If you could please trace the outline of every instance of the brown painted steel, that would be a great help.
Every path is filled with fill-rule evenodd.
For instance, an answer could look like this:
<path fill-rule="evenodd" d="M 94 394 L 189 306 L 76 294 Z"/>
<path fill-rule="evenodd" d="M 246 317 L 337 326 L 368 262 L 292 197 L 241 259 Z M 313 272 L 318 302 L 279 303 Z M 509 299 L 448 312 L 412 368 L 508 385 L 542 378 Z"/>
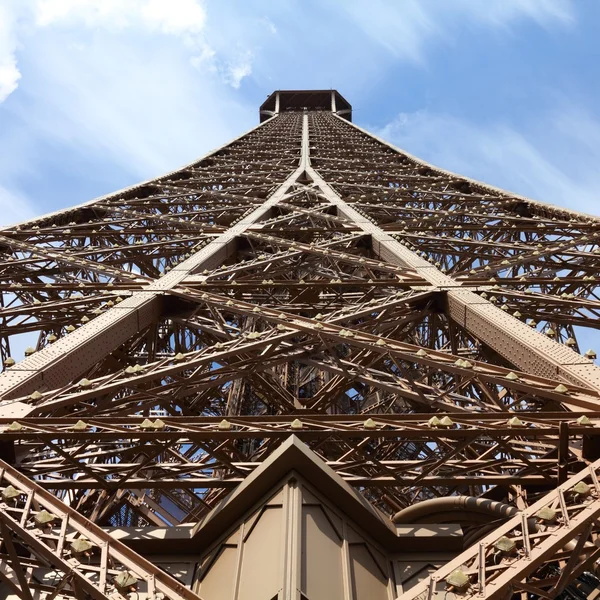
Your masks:
<path fill-rule="evenodd" d="M 473 496 L 515 506 L 522 515 L 497 526 L 448 514 L 427 533 L 455 540 L 461 526 L 465 551 L 456 558 L 444 553 L 408 556 L 358 540 L 346 518 L 351 507 L 313 500 L 323 491 L 289 479 L 279 500 L 266 503 L 239 527 L 245 538 L 258 530 L 266 553 L 283 547 L 282 580 L 267 571 L 260 585 L 281 580 L 280 599 L 326 597 L 432 598 L 456 592 L 445 579 L 463 566 L 469 582 L 461 594 L 493 598 L 510 584 L 514 594 L 558 595 L 598 559 L 595 524 L 598 502 L 597 470 L 600 453 L 600 374 L 594 350 L 580 346 L 600 329 L 600 218 L 515 195 L 428 165 L 351 124 L 351 107 L 336 90 L 278 91 L 261 105 L 259 127 L 179 170 L 97 200 L 2 229 L 0 237 L 0 359 L 0 458 L 3 462 L 0 514 L 0 588 L 23 598 L 48 593 L 57 598 L 125 596 L 113 579 L 126 569 L 136 576 L 138 591 L 168 598 L 199 598 L 191 588 L 214 595 L 235 556 L 238 579 L 231 599 L 252 598 L 244 583 L 244 544 L 223 541 L 223 560 L 209 554 L 190 558 L 194 546 L 186 531 L 223 507 L 291 444 L 365 503 L 399 536 L 388 516 L 421 501 L 454 495 Z M 179 584 L 112 536 L 120 536 L 136 547 L 146 533 L 153 539 L 152 551 L 182 562 Z M 342 578 L 334 587 L 318 587 L 331 553 L 305 563 L 302 553 L 321 544 L 341 553 L 331 567 Z M 95 546 L 90 565 L 63 550 L 75 535 L 85 535 Z M 558 513 L 557 521 L 520 532 L 543 503 Z M 70 516 L 49 534 L 34 518 L 43 510 Z M 505 556 L 494 545 L 501 535 L 513 539 L 518 553 Z M 62 575 L 51 584 L 37 578 L 53 569 Z M 277 511 L 286 518 L 280 538 L 274 532 Z"/>

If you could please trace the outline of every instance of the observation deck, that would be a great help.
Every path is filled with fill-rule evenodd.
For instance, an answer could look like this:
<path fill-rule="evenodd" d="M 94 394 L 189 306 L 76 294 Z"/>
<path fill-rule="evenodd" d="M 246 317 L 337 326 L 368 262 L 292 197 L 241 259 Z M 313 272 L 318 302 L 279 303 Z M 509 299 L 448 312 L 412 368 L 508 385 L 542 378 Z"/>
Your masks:
<path fill-rule="evenodd" d="M 333 112 L 351 122 L 352 120 L 352 108 L 348 101 L 336 90 L 276 90 L 270 95 L 260 107 L 260 123 L 281 112 L 288 111 L 318 110 L 329 111 Z"/>

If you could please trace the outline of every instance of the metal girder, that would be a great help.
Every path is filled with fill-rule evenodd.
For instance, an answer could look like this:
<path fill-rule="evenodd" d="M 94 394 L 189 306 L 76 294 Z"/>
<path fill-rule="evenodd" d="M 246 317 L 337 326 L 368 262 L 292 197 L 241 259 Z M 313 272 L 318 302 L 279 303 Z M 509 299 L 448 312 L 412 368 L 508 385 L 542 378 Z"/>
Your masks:
<path fill-rule="evenodd" d="M 429 262 L 393 238 L 379 227 L 364 213 L 349 206 L 313 168 L 309 167 L 307 171 L 327 199 L 345 216 L 357 224 L 367 233 L 371 235 L 380 255 L 388 260 L 416 270 L 424 279 L 441 289 L 446 289 L 449 314 L 453 319 L 514 364 L 532 373 L 549 377 L 560 377 L 570 382 L 588 385 L 600 392 L 600 369 L 567 347 L 559 345 L 493 305 L 486 299 L 468 290 L 454 290 L 458 282 L 446 275 Z M 344 121 L 343 127 L 358 129 L 355 125 Z M 594 231 L 600 230 L 600 222 L 597 222 Z M 332 115 L 325 118 L 343 120 Z"/>
<path fill-rule="evenodd" d="M 278 309 L 261 308 L 256 305 L 205 292 L 196 292 L 183 288 L 172 291 L 183 297 L 217 307 L 225 305 L 231 311 L 266 321 L 271 325 L 271 330 L 253 334 L 242 340 L 237 340 L 232 344 L 219 343 L 212 348 L 206 348 L 203 352 L 180 356 L 177 361 L 163 360 L 155 364 L 149 364 L 138 374 L 123 371 L 117 378 L 114 373 L 100 380 L 92 379 L 83 389 L 77 384 L 65 389 L 39 395 L 36 412 L 74 404 L 117 390 L 124 385 L 133 389 L 141 383 L 147 383 L 194 368 L 213 365 L 217 361 L 234 357 L 239 354 L 279 347 L 293 350 L 285 341 L 295 338 L 296 333 L 316 334 L 318 343 L 330 338 L 334 342 L 342 342 L 378 355 L 415 363 L 423 370 L 430 368 L 467 377 L 472 384 L 490 384 L 519 392 L 560 402 L 566 405 L 594 411 L 598 401 L 597 392 L 584 388 L 560 388 L 560 381 L 538 377 L 481 362 L 469 361 L 465 363 L 456 355 L 428 350 L 421 347 L 370 334 L 362 329 L 348 328 L 335 323 L 347 321 L 353 315 L 348 313 L 331 320 L 318 320 L 286 313 Z M 359 306 L 358 314 L 372 313 L 380 308 L 378 304 L 371 302 L 366 306 Z M 386 302 L 388 310 L 393 303 L 402 304 L 411 298 L 410 294 Z M 215 368 L 207 372 L 196 372 L 212 379 L 218 374 Z M 335 365 L 328 366 L 324 363 L 318 363 L 326 370 L 335 370 Z M 301 342 L 306 348 L 308 339 Z M 316 359 L 312 358 L 307 362 L 314 363 Z M 191 382 L 189 378 L 185 382 L 186 386 Z M 409 388 L 403 393 L 411 394 Z M 399 373 L 393 377 L 398 380 Z"/>
<path fill-rule="evenodd" d="M 150 600 L 165 598 L 172 600 L 201 600 L 199 596 L 174 579 L 161 569 L 112 537 L 108 533 L 4 462 L 0 460 L 0 481 L 2 497 L 0 504 L 0 537 L 7 546 L 9 554 L 1 558 L 4 580 L 18 580 L 18 592 L 26 597 L 38 589 L 58 593 L 63 597 L 79 599 L 88 596 L 105 600 L 128 597 L 129 592 L 137 590 Z M 18 555 L 10 550 L 15 541 L 27 550 L 28 555 Z M 119 576 L 129 576 L 128 586 L 119 586 Z M 29 568 L 23 573 L 23 565 L 35 566 L 35 570 Z"/>
<path fill-rule="evenodd" d="M 395 415 L 374 415 L 364 420 L 342 416 L 272 417 L 233 417 L 226 421 L 210 418 L 121 419 L 93 418 L 86 422 L 74 419 L 25 419 L 1 425 L 0 442 L 12 442 L 20 471 L 35 479 L 38 484 L 49 489 L 121 489 L 124 479 L 131 489 L 230 489 L 249 475 L 290 435 L 295 435 L 319 453 L 325 462 L 352 485 L 364 487 L 438 487 L 502 485 L 555 485 L 562 468 L 565 473 L 581 466 L 583 437 L 589 441 L 598 437 L 600 421 L 595 418 L 587 425 L 578 424 L 581 416 L 573 415 L 569 423 L 561 414 L 542 414 L 529 422 L 517 424 L 493 415 L 414 415 L 408 418 Z M 358 452 L 354 449 L 359 441 L 373 442 Z M 420 444 L 427 444 L 428 452 L 419 457 Z M 568 441 L 566 448 L 562 448 L 563 439 Z"/>
<path fill-rule="evenodd" d="M 536 502 L 497 527 L 493 532 L 446 564 L 425 580 L 399 596 L 398 600 L 446 598 L 449 592 L 455 592 L 462 598 L 484 598 L 492 600 L 509 597 L 514 593 L 522 591 L 545 598 L 554 598 L 571 581 L 600 556 L 598 545 L 600 506 L 600 487 L 598 480 L 600 461 L 596 461 Z M 553 564 L 559 566 L 548 573 L 543 571 Z M 576 488 L 577 484 L 583 484 L 582 488 Z"/>
<path fill-rule="evenodd" d="M 330 431 L 342 436 L 363 435 L 369 437 L 386 437 L 441 436 L 458 437 L 484 433 L 533 437 L 558 434 L 560 423 L 568 423 L 571 434 L 600 435 L 600 413 L 554 412 L 533 411 L 519 416 L 523 424 L 513 426 L 507 422 L 513 415 L 502 413 L 480 412 L 450 413 L 366 414 L 360 415 L 344 414 L 232 415 L 223 423 L 222 417 L 196 416 L 175 417 L 163 416 L 157 417 L 161 422 L 158 426 L 142 425 L 149 418 L 141 416 L 86 417 L 84 422 L 78 417 L 28 417 L 15 420 L 0 418 L 0 439 L 18 441 L 33 439 L 53 439 L 58 435 L 75 440 L 83 440 L 91 437 L 106 440 L 126 438 L 171 440 L 183 436 L 192 436 L 196 439 L 212 439 L 244 437 L 266 437 L 296 431 L 290 428 L 293 421 L 299 420 L 303 427 L 297 430 L 297 435 L 327 435 Z M 440 419 L 446 415 L 454 421 L 447 426 L 429 422 L 434 418 Z"/>
<path fill-rule="evenodd" d="M 113 593 L 111 577 L 123 568 L 135 571 L 142 594 L 154 575 L 136 555 L 123 556 L 111 540 L 86 563 L 68 571 L 73 558 L 63 552 L 76 534 L 101 541 L 98 526 L 159 527 L 195 523 L 237 487 L 249 481 L 292 434 L 299 438 L 339 477 L 387 515 L 431 498 L 467 494 L 506 502 L 533 511 L 543 494 L 560 516 L 554 525 L 539 524 L 524 533 L 513 523 L 504 535 L 515 542 L 518 554 L 502 557 L 490 545 L 474 546 L 464 555 L 470 592 L 493 597 L 501 582 L 515 576 L 515 594 L 555 595 L 596 560 L 596 527 L 580 524 L 597 510 L 597 484 L 588 465 L 600 456 L 600 377 L 593 350 L 582 355 L 580 327 L 597 332 L 600 303 L 597 281 L 600 250 L 600 219 L 515 196 L 427 165 L 377 139 L 329 111 L 275 110 L 272 118 L 235 141 L 177 171 L 110 196 L 0 231 L 0 356 L 6 369 L 0 376 L 0 456 L 10 462 L 1 477 L 22 492 L 0 507 L 0 580 L 21 598 L 47 593 L 36 573 L 53 573 L 54 597 L 105 597 Z M 35 516 L 46 506 L 70 516 L 52 533 L 35 526 Z M 38 335 L 24 361 L 14 363 L 15 340 Z M 591 494 L 576 499 L 571 492 L 575 476 L 593 481 Z M 435 598 L 443 584 L 440 579 L 423 593 Z M 476 528 L 464 535 L 472 541 Z"/>
<path fill-rule="evenodd" d="M 204 267 L 218 265 L 234 250 L 236 238 L 250 226 L 267 214 L 269 210 L 284 198 L 288 190 L 302 171 L 302 167 L 297 167 L 279 186 L 270 197 L 253 211 L 191 256 L 178 264 L 173 270 L 156 281 L 151 282 L 115 307 L 86 324 L 77 331 L 66 336 L 53 345 L 22 361 L 8 373 L 0 374 L 0 395 L 3 400 L 13 399 L 40 389 L 51 389 L 61 386 L 82 374 L 98 360 L 119 346 L 135 332 L 144 328 L 157 319 L 160 313 L 160 296 L 177 285 L 190 274 Z M 22 403 L 10 403 L 0 409 L 6 416 L 24 416 L 31 410 Z M 101 263 L 98 268 L 104 268 Z M 135 279 L 135 274 L 129 276 Z"/>
<path fill-rule="evenodd" d="M 440 174 L 454 180 L 468 182 L 474 185 L 484 193 L 493 194 L 502 199 L 516 199 L 527 203 L 533 205 L 540 210 L 555 216 L 566 217 L 572 217 L 586 223 L 593 223 L 597 225 L 600 221 L 598 215 L 590 214 L 564 207 L 541 202 L 524 196 L 519 195 L 477 180 L 434 166 L 402 149 L 396 147 L 391 143 L 351 122 L 341 119 L 337 114 L 333 117 L 340 120 L 343 124 L 349 123 L 352 127 L 380 143 L 383 147 L 390 148 L 393 152 L 398 153 L 407 158 L 414 164 L 430 169 L 432 173 Z"/>

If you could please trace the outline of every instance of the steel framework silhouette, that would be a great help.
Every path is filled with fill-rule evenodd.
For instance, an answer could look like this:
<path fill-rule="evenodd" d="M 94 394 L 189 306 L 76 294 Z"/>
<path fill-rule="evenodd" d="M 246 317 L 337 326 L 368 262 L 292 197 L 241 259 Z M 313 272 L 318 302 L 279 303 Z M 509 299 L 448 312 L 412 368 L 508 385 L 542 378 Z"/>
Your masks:
<path fill-rule="evenodd" d="M 268 596 L 243 578 L 250 551 L 219 573 L 238 582 L 225 594 L 203 582 L 224 551 L 211 544 L 251 507 L 241 507 L 282 463 L 289 465 L 347 518 L 352 511 L 356 531 L 376 517 L 382 522 L 364 533 L 366 553 L 380 565 L 377 577 L 365 558 L 353 558 L 351 538 L 339 533 L 343 577 L 336 598 L 553 598 L 581 583 L 600 557 L 600 372 L 587 345 L 600 326 L 600 218 L 518 196 L 434 167 L 381 140 L 351 123 L 351 106 L 335 90 L 273 93 L 261 107 L 261 125 L 178 171 L 98 199 L 1 230 L 0 387 L 0 579 L 6 593 L 26 600 L 60 598 L 265 598 L 320 600 L 325 577 L 305 566 L 280 567 L 281 581 Z M 413 567 L 402 538 L 428 529 L 432 541 Z M 185 577 L 165 563 L 164 555 L 195 565 Z M 309 560 L 311 554 L 300 541 L 297 561 Z M 280 500 L 292 522 L 293 501 Z M 297 538 L 309 535 L 302 524 Z"/>

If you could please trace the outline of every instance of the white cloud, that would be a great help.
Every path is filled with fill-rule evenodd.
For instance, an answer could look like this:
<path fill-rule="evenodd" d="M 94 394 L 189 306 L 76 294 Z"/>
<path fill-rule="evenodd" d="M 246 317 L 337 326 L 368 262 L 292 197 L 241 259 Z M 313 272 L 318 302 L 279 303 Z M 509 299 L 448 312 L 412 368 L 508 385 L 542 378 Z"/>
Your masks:
<path fill-rule="evenodd" d="M 233 60 L 229 61 L 225 68 L 224 75 L 224 81 L 230 84 L 233 88 L 237 89 L 240 87 L 242 79 L 252 74 L 252 53 L 249 51 L 245 51 Z"/>
<path fill-rule="evenodd" d="M 494 2 L 482 2 L 478 0 L 456 0 L 456 6 L 472 19 L 499 25 L 505 25 L 517 20 L 526 18 L 531 19 L 544 26 L 549 25 L 553 22 L 560 22 L 564 24 L 572 23 L 574 19 L 573 10 L 573 4 L 571 0 L 502 0 Z"/>
<path fill-rule="evenodd" d="M 205 25 L 206 15 L 204 7 L 196 0 L 37 0 L 34 9 L 34 16 L 36 24 L 43 27 L 61 23 L 80 24 L 90 27 L 101 27 L 109 29 L 122 29 L 128 27 L 146 28 L 146 29 L 174 35 L 199 33 Z"/>
<path fill-rule="evenodd" d="M 559 104 L 554 110 L 540 114 L 529 122 L 527 129 L 521 132 L 504 123 L 480 125 L 455 117 L 425 110 L 414 113 L 402 113 L 378 132 L 380 136 L 422 159 L 435 165 L 529 197 L 591 213 L 596 213 L 600 195 L 600 173 L 597 169 L 600 159 L 600 123 L 582 109 L 572 107 L 572 103 Z"/>
<path fill-rule="evenodd" d="M 216 58 L 216 53 L 214 49 L 206 43 L 201 46 L 201 51 L 199 55 L 193 56 L 191 57 L 190 62 L 195 69 L 201 70 L 205 67 L 212 71 L 216 71 L 216 66 L 215 62 Z"/>
<path fill-rule="evenodd" d="M 252 74 L 252 69 L 253 53 L 249 50 L 239 52 L 226 60 L 220 59 L 215 50 L 205 42 L 201 47 L 201 54 L 191 57 L 190 62 L 194 68 L 201 72 L 207 72 L 216 73 L 222 82 L 236 89 L 240 88 L 242 80 Z"/>
<path fill-rule="evenodd" d="M 73 195 L 67 198 L 53 191 L 54 178 L 60 191 L 65 189 L 64 182 L 87 180 L 89 187 L 108 192 L 126 183 L 133 183 L 175 169 L 214 148 L 255 124 L 255 110 L 242 105 L 233 91 L 252 70 L 252 54 L 240 44 L 214 50 L 205 38 L 206 14 L 202 0 L 0 0 L 0 102 L 16 85 L 15 77 L 3 76 L 3 60 L 14 67 L 16 48 L 21 69 L 27 76 L 21 79 L 18 100 L 1 106 L 0 150 L 10 148 L 0 166 L 0 222 L 9 223 L 90 199 Z M 207 65 L 198 73 L 189 62 Z M 36 197 L 36 207 L 27 197 Z M 111 183 L 111 174 L 120 183 Z M 192 52 L 200 54 L 190 61 Z"/>
<path fill-rule="evenodd" d="M 189 33 L 199 33 L 204 27 L 206 19 L 206 14 L 204 8 L 195 0 L 148 0 L 142 7 L 142 17 L 150 26 L 154 25 L 158 29 L 166 33 L 176 34 Z"/>
<path fill-rule="evenodd" d="M 29 131 L 51 144 L 77 149 L 91 160 L 97 157 L 105 162 L 113 162 L 140 179 L 156 175 L 190 161 L 204 152 L 234 136 L 244 127 L 244 112 L 210 75 L 200 76 L 190 67 L 184 47 L 172 40 L 156 45 L 151 38 L 141 36 L 135 39 L 101 35 L 88 39 L 80 48 L 57 45 L 52 31 L 36 38 L 35 54 L 44 56 L 43 63 L 36 60 L 26 63 L 32 79 L 22 83 L 23 100 L 15 111 Z M 45 98 L 43 105 L 36 102 L 39 97 Z"/>
<path fill-rule="evenodd" d="M 271 74 L 274 61 L 261 59 L 261 51 L 266 44 L 281 37 L 273 21 L 298 35 L 299 23 L 310 28 L 316 38 L 330 32 L 329 21 L 324 31 L 318 24 L 306 22 L 297 4 L 272 6 L 267 14 L 257 17 L 253 1 L 228 7 L 226 2 L 210 4 L 211 17 L 223 22 L 207 28 L 207 4 L 205 0 L 0 0 L 0 102 L 17 87 L 20 75 L 16 57 L 17 41 L 27 44 L 39 29 L 60 28 L 60 35 L 69 36 L 73 27 L 114 32 L 130 31 L 171 35 L 180 37 L 188 50 L 193 64 L 218 74 L 224 82 L 237 90 L 245 77 Z M 573 0 L 454 0 L 447 2 L 436 0 L 369 0 L 368 6 L 363 0 L 326 0 L 316 8 L 321 20 L 336 19 L 340 30 L 360 31 L 373 47 L 384 48 L 393 59 L 405 59 L 415 62 L 424 62 L 430 48 L 435 44 L 454 44 L 467 23 L 490 27 L 507 27 L 517 22 L 529 20 L 545 27 L 573 22 Z M 208 58 L 198 53 L 207 44 L 217 55 Z M 360 69 L 365 57 L 359 54 L 351 61 Z M 344 27 L 343 16 L 352 21 L 354 27 Z M 279 47 L 277 51 L 284 56 L 290 49 Z M 372 51 L 372 62 L 379 62 L 376 53 Z M 17 24 L 14 14 L 21 15 Z"/>
<path fill-rule="evenodd" d="M 16 60 L 13 53 L 0 59 L 0 102 L 2 102 L 17 88 L 18 82 L 21 76 L 16 64 Z"/>
<path fill-rule="evenodd" d="M 0 0 L 0 104 L 17 88 L 21 76 L 16 57 L 19 34 L 26 30 L 29 35 L 37 29 L 53 27 L 82 27 L 118 31 L 126 29 L 158 33 L 183 37 L 186 44 L 194 36 L 198 36 L 205 27 L 206 12 L 202 0 Z"/>
<path fill-rule="evenodd" d="M 14 30 L 16 15 L 15 10 L 12 3 L 0 4 L 0 104 L 16 89 L 21 75 L 17 67 L 16 56 L 16 38 Z"/>
<path fill-rule="evenodd" d="M 391 3 L 385 0 L 371 0 L 367 9 L 364 3 L 359 0 L 347 0 L 341 5 L 342 9 L 369 38 L 374 42 L 381 45 L 396 57 L 401 57 L 416 61 L 421 61 L 424 41 L 440 30 L 435 18 L 420 0 L 406 0 L 400 3 Z"/>
<path fill-rule="evenodd" d="M 271 34 L 276 35 L 278 31 L 277 28 L 273 22 L 267 17 L 263 17 L 258 21 L 261 23 L 269 30 Z"/>

